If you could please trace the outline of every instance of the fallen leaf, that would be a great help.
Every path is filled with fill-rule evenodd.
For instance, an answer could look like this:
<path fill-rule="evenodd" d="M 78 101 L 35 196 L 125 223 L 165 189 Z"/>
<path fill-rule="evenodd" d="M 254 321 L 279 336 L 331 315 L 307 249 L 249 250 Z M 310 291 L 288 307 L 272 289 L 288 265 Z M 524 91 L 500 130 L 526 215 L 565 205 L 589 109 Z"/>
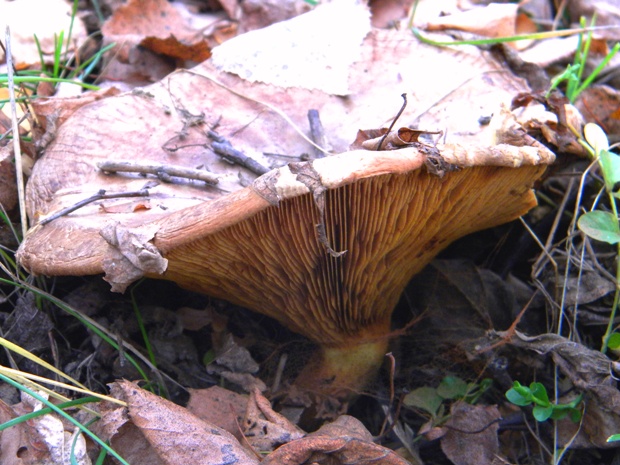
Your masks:
<path fill-rule="evenodd" d="M 587 122 L 594 122 L 600 125 L 604 130 L 611 144 L 620 141 L 620 92 L 616 89 L 603 85 L 590 86 L 582 92 L 574 104 L 584 117 Z"/>
<path fill-rule="evenodd" d="M 22 422 L 0 432 L 0 462 L 4 465 L 26 465 L 45 464 L 50 463 L 50 454 L 38 432 L 26 422 Z M 13 407 L 7 405 L 4 401 L 0 400 L 0 424 L 10 421 L 23 414 L 32 412 L 32 408 L 24 409 L 23 403 Z M 19 409 L 18 413 L 14 410 Z"/>
<path fill-rule="evenodd" d="M 370 15 L 368 10 L 363 4 L 353 0 L 347 0 L 320 5 L 310 12 L 259 30 L 248 32 L 226 42 L 213 50 L 213 62 L 219 69 L 236 74 L 250 82 L 261 82 L 282 87 L 299 87 L 312 90 L 317 89 L 327 93 L 338 95 L 346 95 L 350 93 L 348 80 L 350 65 L 361 58 L 360 49 L 364 38 L 370 31 Z M 345 22 L 347 26 L 347 33 L 342 35 L 342 26 Z"/>
<path fill-rule="evenodd" d="M 100 234 L 112 248 L 109 258 L 104 259 L 103 268 L 106 274 L 105 279 L 112 285 L 112 289 L 122 293 L 130 283 L 146 272 L 163 273 L 167 266 L 167 260 L 163 258 L 155 246 L 149 242 L 154 236 L 158 228 L 149 227 L 127 228 L 117 224 L 110 224 L 101 230 Z"/>
<path fill-rule="evenodd" d="M 451 405 L 450 417 L 443 428 L 446 432 L 441 441 L 442 450 L 454 465 L 489 465 L 496 464 L 499 456 L 499 441 L 497 436 L 501 415 L 496 406 L 472 405 L 461 402 Z"/>
<path fill-rule="evenodd" d="M 202 420 L 190 413 L 184 408 L 144 390 L 129 381 L 120 381 L 113 384 L 111 391 L 114 396 L 127 402 L 127 410 L 130 420 L 141 432 L 164 464 L 224 463 L 242 465 L 256 465 L 259 461 L 241 446 L 235 437 L 226 431 Z"/>
<path fill-rule="evenodd" d="M 13 210 L 17 204 L 17 186 L 16 181 L 15 166 L 13 162 L 13 154 L 12 145 L 6 145 L 0 148 L 0 203 L 6 212 L 9 212 Z"/>
<path fill-rule="evenodd" d="M 362 465 L 410 465 L 407 461 L 391 450 L 373 443 L 372 437 L 359 420 L 346 415 L 340 417 L 332 423 L 327 424 L 305 437 L 285 444 L 270 454 L 262 461 L 260 465 L 302 465 L 306 464 L 343 465 L 353 464 Z"/>
<path fill-rule="evenodd" d="M 218 386 L 213 386 L 206 389 L 189 389 L 190 398 L 186 407 L 188 411 L 198 417 L 227 431 L 235 436 L 240 441 L 243 437 L 241 427 L 242 422 L 247 406 L 249 396 L 236 393 Z"/>
<path fill-rule="evenodd" d="M 242 423 L 244 436 L 253 449 L 260 452 L 271 452 L 282 444 L 286 444 L 294 440 L 304 437 L 306 433 L 292 423 L 283 416 L 273 410 L 268 400 L 262 395 L 258 389 L 254 389 L 251 393 L 250 398 L 247 404 L 247 409 Z"/>

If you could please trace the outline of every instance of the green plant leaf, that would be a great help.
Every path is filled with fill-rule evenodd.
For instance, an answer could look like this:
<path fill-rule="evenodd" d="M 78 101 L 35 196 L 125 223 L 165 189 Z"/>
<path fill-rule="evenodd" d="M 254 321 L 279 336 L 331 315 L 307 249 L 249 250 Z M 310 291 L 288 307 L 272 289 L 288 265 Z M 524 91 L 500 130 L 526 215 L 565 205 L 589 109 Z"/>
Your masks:
<path fill-rule="evenodd" d="M 616 185 L 620 180 L 620 156 L 607 150 L 601 150 L 599 153 L 599 164 L 601 168 L 605 182 L 606 188 L 609 192 L 613 192 Z"/>
<path fill-rule="evenodd" d="M 618 220 L 612 213 L 596 210 L 584 214 L 579 218 L 578 223 L 579 229 L 591 238 L 611 244 L 615 244 L 620 242 L 620 228 L 618 225 Z"/>
<path fill-rule="evenodd" d="M 610 336 L 608 340 L 607 345 L 610 349 L 614 350 L 620 348 L 620 333 L 615 332 L 610 335 Z"/>
<path fill-rule="evenodd" d="M 553 413 L 554 413 L 554 409 L 553 406 L 541 407 L 543 406 L 536 405 L 533 409 L 533 415 L 536 420 L 540 422 L 543 422 L 550 418 Z"/>
<path fill-rule="evenodd" d="M 570 419 L 575 423 L 577 423 L 581 421 L 582 415 L 582 411 L 578 409 L 570 409 L 569 412 Z"/>
<path fill-rule="evenodd" d="M 547 407 L 550 405 L 549 398 L 546 389 L 543 384 L 538 382 L 534 382 L 530 384 L 530 389 L 532 393 L 533 398 L 532 399 L 536 404 L 540 406 Z"/>
<path fill-rule="evenodd" d="M 552 410 L 553 410 L 551 415 L 550 418 L 554 420 L 560 420 L 566 417 L 570 412 L 570 410 L 566 409 L 560 409 L 556 408 L 559 406 L 551 406 Z"/>
<path fill-rule="evenodd" d="M 427 387 L 420 387 L 409 393 L 405 397 L 403 401 L 405 405 L 421 409 L 429 413 L 435 418 L 437 412 L 443 401 L 443 398 L 437 394 L 437 390 L 435 388 Z"/>
<path fill-rule="evenodd" d="M 452 399 L 463 398 L 467 394 L 468 390 L 468 383 L 457 377 L 451 376 L 446 376 L 441 382 L 436 391 L 438 395 L 445 399 Z"/>
<path fill-rule="evenodd" d="M 530 389 L 521 385 L 518 381 L 515 381 L 512 388 L 508 390 L 505 394 L 506 398 L 512 403 L 519 406 L 526 406 L 532 404 L 532 395 Z"/>

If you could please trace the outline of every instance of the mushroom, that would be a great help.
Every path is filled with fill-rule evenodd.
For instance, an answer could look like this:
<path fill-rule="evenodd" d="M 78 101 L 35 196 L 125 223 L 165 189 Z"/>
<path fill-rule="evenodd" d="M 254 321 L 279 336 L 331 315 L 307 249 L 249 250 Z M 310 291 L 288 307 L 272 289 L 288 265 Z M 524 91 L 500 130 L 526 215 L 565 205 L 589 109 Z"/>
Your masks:
<path fill-rule="evenodd" d="M 170 212 L 162 211 L 150 216 L 137 211 L 122 215 L 86 208 L 33 228 L 19 250 L 19 260 L 31 272 L 48 275 L 75 275 L 103 273 L 118 291 L 142 275 L 174 281 L 183 287 L 229 301 L 271 317 L 318 344 L 318 352 L 296 381 L 298 385 L 318 394 L 344 396 L 360 391 L 379 369 L 388 346 L 392 312 L 407 282 L 440 251 L 461 236 L 516 219 L 537 204 L 531 188 L 555 157 L 543 146 L 516 146 L 501 144 L 490 147 L 414 143 L 411 147 L 390 151 L 357 150 L 273 169 L 244 188 Z M 434 161 L 459 167 L 439 177 L 426 167 L 433 157 Z M 45 172 L 44 159 L 35 168 L 35 180 Z M 151 202 L 156 201 L 158 187 L 152 190 Z"/>

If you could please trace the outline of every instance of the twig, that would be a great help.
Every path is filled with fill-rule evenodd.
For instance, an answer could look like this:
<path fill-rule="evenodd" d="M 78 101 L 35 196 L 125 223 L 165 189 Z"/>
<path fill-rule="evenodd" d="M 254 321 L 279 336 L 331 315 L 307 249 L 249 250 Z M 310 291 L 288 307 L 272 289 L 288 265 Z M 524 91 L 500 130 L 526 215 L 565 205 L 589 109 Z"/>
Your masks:
<path fill-rule="evenodd" d="M 100 169 L 107 172 L 133 172 L 151 174 L 155 175 L 163 181 L 170 182 L 170 177 L 172 176 L 190 179 L 194 179 L 203 181 L 209 184 L 214 185 L 219 182 L 218 178 L 212 173 L 203 169 L 195 169 L 174 165 L 169 165 L 150 163 L 150 164 L 121 161 L 106 161 L 96 164 Z"/>
<path fill-rule="evenodd" d="M 14 88 L 13 69 L 10 32 L 8 24 L 5 33 L 6 51 L 5 53 L 7 65 L 8 86 L 10 99 L 13 137 L 13 143 L 16 171 L 16 176 L 19 204 L 22 233 L 22 237 L 25 238 L 28 227 L 28 219 L 26 213 L 24 183 L 23 170 L 23 166 L 21 154 L 19 129 L 16 116 L 17 113 Z"/>
<path fill-rule="evenodd" d="M 271 170 L 257 161 L 249 157 L 242 152 L 232 147 L 231 143 L 214 131 L 208 131 L 208 136 L 215 142 L 212 142 L 211 147 L 213 151 L 228 161 L 234 164 L 237 164 L 246 168 L 259 176 L 266 173 Z"/>
<path fill-rule="evenodd" d="M 324 129 L 321 122 L 318 110 L 314 109 L 310 109 L 308 112 L 308 117 L 311 135 L 311 138 L 317 146 L 327 149 L 328 144 Z M 313 146 L 313 150 L 315 154 L 315 158 L 321 158 L 326 156 L 325 152 L 314 147 Z"/>
<path fill-rule="evenodd" d="M 66 215 L 90 203 L 100 200 L 105 200 L 118 198 L 135 197 L 145 197 L 149 196 L 149 191 L 146 187 L 138 191 L 133 191 L 110 194 L 106 194 L 106 191 L 102 189 L 90 197 L 82 200 L 71 206 L 65 208 L 48 217 L 45 218 L 39 222 L 39 225 L 44 225 L 56 219 Z"/>
<path fill-rule="evenodd" d="M 382 145 L 387 137 L 389 135 L 395 124 L 404 111 L 407 105 L 407 97 L 406 93 L 404 93 L 400 96 L 403 98 L 404 102 L 399 111 L 393 120 L 386 133 L 384 134 L 379 143 L 376 150 L 378 151 L 381 150 Z"/>

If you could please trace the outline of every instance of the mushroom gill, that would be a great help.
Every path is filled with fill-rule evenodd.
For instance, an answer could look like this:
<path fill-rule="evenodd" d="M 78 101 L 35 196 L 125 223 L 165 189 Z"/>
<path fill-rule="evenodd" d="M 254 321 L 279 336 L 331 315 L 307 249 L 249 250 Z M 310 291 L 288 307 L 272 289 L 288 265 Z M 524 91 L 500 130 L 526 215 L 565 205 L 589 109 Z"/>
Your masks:
<path fill-rule="evenodd" d="M 262 196 L 272 204 L 251 212 L 250 202 L 239 200 L 219 208 L 208 204 L 174 214 L 163 222 L 153 242 L 168 261 L 168 268 L 160 277 L 173 281 L 184 287 L 233 302 L 276 319 L 289 328 L 317 343 L 320 351 L 296 382 L 307 390 L 333 395 L 345 395 L 363 388 L 380 366 L 388 345 L 392 312 L 407 282 L 440 251 L 459 237 L 513 220 L 537 205 L 531 186 L 554 156 L 540 148 L 540 164 L 515 167 L 485 165 L 500 162 L 492 158 L 493 150 L 470 149 L 478 153 L 477 166 L 465 166 L 440 178 L 420 168 L 425 156 L 415 149 L 387 152 L 350 152 L 325 159 L 293 164 L 260 178 L 245 194 L 251 197 Z M 244 219 L 216 230 L 200 232 L 215 210 L 220 214 L 233 209 Z M 274 195 L 279 178 L 292 177 L 309 189 L 300 195 L 285 194 L 279 202 Z M 331 186 L 329 178 L 350 178 Z M 510 166 L 517 162 L 505 157 L 500 163 Z M 319 225 L 324 225 L 326 234 L 323 239 Z"/>

